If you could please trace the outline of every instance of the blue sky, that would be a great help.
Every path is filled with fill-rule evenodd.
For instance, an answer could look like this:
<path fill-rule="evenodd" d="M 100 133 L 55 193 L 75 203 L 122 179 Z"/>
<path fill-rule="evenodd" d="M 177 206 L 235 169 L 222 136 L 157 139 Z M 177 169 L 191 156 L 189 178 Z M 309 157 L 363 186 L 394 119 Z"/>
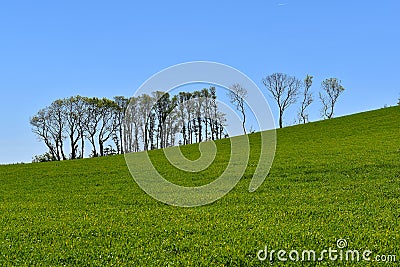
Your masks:
<path fill-rule="evenodd" d="M 337 104 L 336 116 L 379 108 L 385 105 L 396 105 L 400 92 L 399 78 L 400 46 L 400 2 L 395 0 L 381 1 L 298 1 L 290 0 L 264 1 L 47 1 L 1 1 L 0 7 L 0 87 L 2 98 L 0 109 L 0 163 L 31 162 L 32 156 L 46 152 L 45 146 L 37 141 L 30 129 L 29 117 L 56 99 L 76 95 L 107 97 L 118 95 L 130 96 L 150 76 L 165 68 L 179 63 L 198 60 L 215 61 L 229 65 L 245 73 L 262 89 L 262 77 L 275 72 L 282 72 L 302 78 L 308 73 L 315 77 L 312 89 L 316 99 L 322 79 L 335 76 L 341 79 L 346 90 Z M 318 120 L 320 104 L 316 100 L 310 109 L 311 120 Z M 293 123 L 297 107 L 292 107 L 285 117 L 287 124 Z M 271 108 L 276 115 L 276 104 L 269 98 Z"/>

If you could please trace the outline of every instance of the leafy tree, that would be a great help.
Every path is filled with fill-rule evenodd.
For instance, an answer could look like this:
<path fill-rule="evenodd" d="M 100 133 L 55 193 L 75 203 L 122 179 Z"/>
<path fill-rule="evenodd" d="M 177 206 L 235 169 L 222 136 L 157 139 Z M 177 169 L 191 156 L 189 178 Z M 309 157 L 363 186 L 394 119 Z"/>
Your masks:
<path fill-rule="evenodd" d="M 34 163 L 43 162 L 55 161 L 56 159 L 53 155 L 52 153 L 48 152 L 45 153 L 41 155 L 37 155 L 33 158 L 32 162 Z"/>
<path fill-rule="evenodd" d="M 218 117 L 219 117 L 218 113 L 218 109 L 216 101 L 217 96 L 216 95 L 216 88 L 214 87 L 210 87 L 209 89 L 211 97 L 210 119 L 211 135 L 212 140 L 218 139 Z"/>
<path fill-rule="evenodd" d="M 322 103 L 322 111 L 321 109 L 322 116 L 329 119 L 333 117 L 334 113 L 334 108 L 338 98 L 345 89 L 341 84 L 341 81 L 336 78 L 327 78 L 322 82 L 321 87 L 322 87 L 323 93 L 319 92 L 319 97 Z"/>
<path fill-rule="evenodd" d="M 204 105 L 202 105 L 202 109 L 201 113 L 202 113 L 204 118 L 203 119 L 205 126 L 205 140 L 209 140 L 209 130 L 208 132 L 210 122 L 209 117 L 210 119 L 210 111 L 211 95 L 208 89 L 207 88 L 203 88 L 201 92 L 201 95 L 204 99 Z"/>
<path fill-rule="evenodd" d="M 195 100 L 193 103 L 194 103 L 194 112 L 195 118 L 194 122 L 195 128 L 196 138 L 196 142 L 202 142 L 202 116 L 201 111 L 202 113 L 202 108 L 204 101 L 204 97 L 203 99 L 201 91 L 195 91 L 193 95 Z"/>
<path fill-rule="evenodd" d="M 150 96 L 151 95 L 144 94 L 138 97 L 139 114 L 139 118 L 138 116 L 139 122 L 138 124 L 140 127 L 144 148 L 143 146 L 144 151 L 149 149 L 149 133 L 150 127 L 152 123 L 151 115 L 155 99 Z"/>
<path fill-rule="evenodd" d="M 165 93 L 160 91 L 156 91 L 155 93 L 154 91 L 154 96 L 157 100 L 153 108 L 154 111 L 158 122 L 157 127 L 156 143 L 157 147 L 162 148 L 166 147 L 165 124 L 167 117 L 172 111 L 175 107 L 176 103 L 173 102 L 170 97 L 169 93 Z"/>
<path fill-rule="evenodd" d="M 67 158 L 65 155 L 64 150 L 64 146 L 63 144 L 66 137 L 64 134 L 65 120 L 64 106 L 64 102 L 61 100 L 56 100 L 50 105 L 49 109 L 50 121 L 50 126 L 55 136 L 57 154 L 59 155 L 58 159 L 66 160 Z"/>
<path fill-rule="evenodd" d="M 117 154 L 117 151 L 110 145 L 104 148 L 104 156 L 108 156 Z"/>
<path fill-rule="evenodd" d="M 186 122 L 188 114 L 185 112 L 186 106 L 185 107 L 186 96 L 186 92 L 179 92 L 178 97 L 177 105 L 178 109 L 178 116 L 180 124 L 182 137 L 183 141 L 180 143 L 184 144 L 188 144 L 187 135 L 187 131 Z"/>
<path fill-rule="evenodd" d="M 85 140 L 91 144 L 90 157 L 104 156 L 116 153 L 125 153 L 140 150 L 143 143 L 143 150 L 161 148 L 174 145 L 177 133 L 182 132 L 185 143 L 199 142 L 208 138 L 208 128 L 212 128 L 212 136 L 217 139 L 221 137 L 224 129 L 225 115 L 218 111 L 215 101 L 215 91 L 205 89 L 192 93 L 183 92 L 173 97 L 159 90 L 151 96 L 146 94 L 128 99 L 122 96 L 117 96 L 112 100 L 105 98 L 75 96 L 53 101 L 50 106 L 40 110 L 37 114 L 30 119 L 32 130 L 46 146 L 52 158 L 56 160 L 63 160 L 67 159 L 64 146 L 70 148 L 69 159 L 83 157 L 85 153 Z M 110 145 L 113 141 L 115 148 Z M 209 114 L 212 118 L 208 119 Z"/>
<path fill-rule="evenodd" d="M 165 146 L 167 147 L 176 145 L 175 144 L 176 135 L 179 131 L 179 113 L 176 108 L 173 108 L 168 115 L 165 122 Z M 171 100 L 172 105 L 173 107 L 177 107 L 178 103 L 178 96 L 173 96 Z"/>
<path fill-rule="evenodd" d="M 292 104 L 296 102 L 300 87 L 301 87 L 301 81 L 294 77 L 281 73 L 275 73 L 265 77 L 262 81 L 264 85 L 269 92 L 276 101 L 279 109 L 279 127 L 282 128 L 283 126 L 283 116 L 286 109 Z"/>
<path fill-rule="evenodd" d="M 65 113 L 63 109 L 64 105 L 62 100 L 57 100 L 52 102 L 50 106 L 40 110 L 37 114 L 30 119 L 30 124 L 33 126 L 32 131 L 38 136 L 39 140 L 43 140 L 48 148 L 53 157 L 58 160 L 64 160 L 68 158 L 65 155 L 63 146 L 65 138 L 64 132 L 65 120 Z"/>
<path fill-rule="evenodd" d="M 117 115 L 119 107 L 115 102 L 107 98 L 103 98 L 97 101 L 97 108 L 99 112 L 99 121 L 98 142 L 99 146 L 100 156 L 104 156 L 104 146 L 105 142 L 109 140 L 115 132 L 118 127 L 115 118 Z"/>
<path fill-rule="evenodd" d="M 117 126 L 113 140 L 115 144 L 117 149 L 116 151 L 119 155 L 124 153 L 123 136 L 123 122 L 126 110 L 129 103 L 129 99 L 123 96 L 114 96 L 114 101 L 116 105 L 115 110 L 115 122 L 114 122 Z"/>
<path fill-rule="evenodd" d="M 51 128 L 50 127 L 50 123 L 49 108 L 46 108 L 39 110 L 36 115 L 35 115 L 30 119 L 30 123 L 32 126 L 32 130 L 38 137 L 38 139 L 44 141 L 44 142 L 53 158 L 58 159 L 59 159 L 58 154 L 56 150 L 56 140 L 57 136 L 53 133 Z"/>
<path fill-rule="evenodd" d="M 85 135 L 87 139 L 88 139 L 92 146 L 92 150 L 91 151 L 92 157 L 96 157 L 99 156 L 96 146 L 97 141 L 96 137 L 98 133 L 101 118 L 100 117 L 100 112 L 101 112 L 98 106 L 100 100 L 98 98 L 94 97 L 92 98 L 87 98 L 85 99 L 87 108 L 87 121 L 85 125 L 84 124 L 85 130 Z"/>
<path fill-rule="evenodd" d="M 125 126 L 125 130 L 130 133 L 129 138 L 130 139 L 126 140 L 128 142 L 129 152 L 132 151 L 136 152 L 140 150 L 139 143 L 139 133 L 140 129 L 142 126 L 141 121 L 141 117 L 145 115 L 141 114 L 140 109 L 141 104 L 140 102 L 140 98 L 136 97 L 132 97 L 129 102 L 130 104 L 125 115 L 127 119 L 126 121 L 129 121 L 129 125 Z"/>
<path fill-rule="evenodd" d="M 192 121 L 194 108 L 193 101 L 193 94 L 189 92 L 185 94 L 184 104 L 185 106 L 185 111 L 187 115 L 187 118 L 186 127 L 188 134 L 188 139 L 186 143 L 189 144 L 193 143 L 193 132 Z"/>
<path fill-rule="evenodd" d="M 82 148 L 81 155 L 83 157 L 84 144 L 84 140 L 83 125 L 85 122 L 85 116 L 86 116 L 84 108 L 84 99 L 80 95 L 62 100 L 64 108 L 65 124 L 64 130 L 66 135 L 69 137 L 69 141 L 71 149 L 70 158 L 74 159 L 78 157 L 78 141 L 82 140 L 81 144 Z"/>

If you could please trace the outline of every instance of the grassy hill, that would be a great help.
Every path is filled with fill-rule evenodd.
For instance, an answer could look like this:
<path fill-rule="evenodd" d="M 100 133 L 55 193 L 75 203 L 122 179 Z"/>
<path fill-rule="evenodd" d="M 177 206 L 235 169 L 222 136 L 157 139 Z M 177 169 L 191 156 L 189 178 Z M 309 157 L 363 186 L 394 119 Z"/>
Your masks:
<path fill-rule="evenodd" d="M 347 239 L 349 249 L 370 250 L 376 255 L 397 255 L 397 265 L 400 257 L 400 107 L 392 107 L 329 120 L 300 125 L 277 130 L 277 151 L 271 171 L 262 186 L 254 194 L 247 191 L 257 160 L 258 134 L 249 135 L 252 148 L 250 161 L 243 178 L 231 192 L 213 204 L 194 208 L 182 208 L 165 205 L 146 195 L 136 184 L 128 171 L 123 156 L 118 156 L 58 162 L 0 166 L 0 266 L 19 265 L 57 266 L 62 265 L 171 266 L 250 266 L 269 265 L 269 261 L 262 262 L 257 259 L 257 252 L 267 246 L 269 250 L 312 250 L 335 249 L 337 239 Z M 189 186 L 204 184 L 224 170 L 229 145 L 229 139 L 219 141 L 217 158 L 211 169 L 195 176 L 170 169 L 160 151 L 151 152 L 152 160 L 163 174 L 175 183 Z M 199 156 L 197 145 L 183 147 L 184 154 L 193 159 Z M 325 259 L 320 265 L 343 265 L 354 266 L 354 262 L 333 262 Z M 303 263 L 297 265 L 315 266 L 315 263 Z M 276 260 L 275 265 L 282 264 Z"/>

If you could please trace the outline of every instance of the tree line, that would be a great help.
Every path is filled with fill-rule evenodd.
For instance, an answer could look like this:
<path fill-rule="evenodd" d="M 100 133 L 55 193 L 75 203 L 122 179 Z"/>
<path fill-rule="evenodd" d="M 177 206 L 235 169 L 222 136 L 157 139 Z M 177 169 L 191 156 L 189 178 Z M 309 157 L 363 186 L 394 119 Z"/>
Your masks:
<path fill-rule="evenodd" d="M 35 157 L 34 161 L 41 161 L 75 159 L 84 157 L 87 145 L 89 142 L 90 156 L 93 157 L 157 149 L 177 145 L 183 145 L 228 137 L 225 128 L 227 124 L 225 116 L 218 108 L 216 90 L 215 86 L 192 92 L 180 92 L 174 95 L 160 91 L 129 98 L 122 96 L 117 96 L 112 99 L 92 97 L 75 96 L 53 101 L 51 105 L 38 111 L 30 120 L 32 130 L 47 147 L 49 151 L 43 155 Z M 310 89 L 313 83 L 313 76 L 307 74 L 304 80 L 282 73 L 274 73 L 262 79 L 265 89 L 276 102 L 279 110 L 279 127 L 283 128 L 283 119 L 285 111 L 300 98 L 300 104 L 297 116 L 298 123 L 307 123 L 309 119 L 308 108 L 314 101 L 313 95 Z M 334 116 L 334 109 L 339 97 L 345 89 L 338 78 L 329 78 L 322 81 L 319 98 L 322 105 L 321 110 L 322 117 L 329 119 Z M 233 84 L 227 95 L 241 115 L 243 131 L 246 135 L 246 108 L 245 101 L 249 92 L 239 84 Z"/>
<path fill-rule="evenodd" d="M 168 93 L 160 91 L 129 98 L 122 96 L 117 96 L 112 99 L 92 97 L 74 96 L 53 101 L 49 106 L 38 111 L 30 120 L 32 130 L 46 146 L 48 150 L 45 154 L 35 157 L 33 161 L 44 161 L 83 158 L 88 145 L 91 152 L 89 156 L 93 157 L 102 156 L 162 148 L 179 144 L 190 144 L 210 140 L 217 140 L 228 136 L 225 130 L 226 122 L 225 115 L 218 108 L 216 90 L 214 86 L 193 92 L 181 92 L 172 96 Z"/>
<path fill-rule="evenodd" d="M 284 73 L 274 73 L 262 79 L 262 82 L 266 89 L 268 94 L 275 100 L 279 110 L 279 127 L 283 128 L 283 121 L 284 113 L 290 105 L 296 103 L 300 96 L 301 101 L 296 120 L 299 123 L 305 123 L 309 122 L 309 115 L 307 111 L 308 107 L 312 104 L 314 100 L 313 95 L 310 89 L 313 83 L 313 76 L 307 74 L 303 81 L 293 76 L 288 75 Z M 336 78 L 328 78 L 322 81 L 321 86 L 322 92 L 319 92 L 319 98 L 322 104 L 321 115 L 324 118 L 331 119 L 334 115 L 334 109 L 339 97 L 345 89 L 342 85 L 340 80 Z M 245 126 L 246 119 L 245 100 L 248 94 L 247 90 L 239 84 L 233 84 L 227 94 L 231 103 L 235 105 L 242 117 L 242 125 L 244 134 L 247 133 Z"/>
<path fill-rule="evenodd" d="M 283 119 L 284 113 L 290 105 L 296 103 L 299 97 L 301 101 L 297 116 L 298 116 L 297 121 L 300 123 L 307 123 L 309 120 L 309 115 L 307 109 L 312 103 L 314 99 L 310 89 L 313 83 L 313 76 L 307 74 L 303 81 L 293 76 L 282 73 L 274 73 L 262 79 L 262 82 L 267 90 L 267 91 L 276 102 L 279 110 L 279 127 L 283 128 Z M 341 79 L 333 78 L 327 78 L 321 82 L 321 91 L 318 95 L 322 105 L 321 110 L 321 116 L 324 118 L 329 119 L 334 116 L 334 109 L 339 97 L 345 89 L 342 85 Z"/>

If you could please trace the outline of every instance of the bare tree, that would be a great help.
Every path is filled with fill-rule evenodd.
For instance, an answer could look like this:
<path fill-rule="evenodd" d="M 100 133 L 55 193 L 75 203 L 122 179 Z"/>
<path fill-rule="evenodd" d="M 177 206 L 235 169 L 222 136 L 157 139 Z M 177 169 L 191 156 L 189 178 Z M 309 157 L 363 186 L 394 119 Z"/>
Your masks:
<path fill-rule="evenodd" d="M 313 100 L 311 92 L 309 92 L 310 87 L 312 86 L 312 82 L 313 76 L 307 75 L 305 79 L 304 80 L 304 90 L 302 94 L 302 102 L 299 113 L 298 114 L 300 123 L 306 123 L 309 121 L 308 116 L 308 115 L 306 112 L 307 107 L 313 102 Z"/>
<path fill-rule="evenodd" d="M 226 138 L 230 136 L 228 134 L 225 130 L 226 125 L 227 127 L 227 123 L 226 114 L 217 110 L 216 114 L 216 118 L 215 122 L 216 126 L 215 125 L 216 133 L 216 139 Z"/>
<path fill-rule="evenodd" d="M 237 110 L 242 113 L 241 114 L 243 119 L 242 120 L 242 127 L 245 135 L 246 134 L 247 134 L 245 126 L 246 118 L 245 107 L 244 103 L 247 96 L 247 90 L 237 83 L 236 83 L 231 86 L 229 91 L 228 94 L 229 99 L 230 97 L 230 102 L 235 105 Z"/>
<path fill-rule="evenodd" d="M 292 104 L 296 102 L 299 90 L 301 86 L 301 81 L 294 77 L 281 73 L 276 73 L 269 75 L 265 78 L 262 81 L 265 86 L 272 96 L 276 101 L 279 108 L 279 127 L 282 128 L 283 126 L 283 119 L 284 111 Z"/>
<path fill-rule="evenodd" d="M 322 116 L 329 119 L 333 117 L 334 113 L 334 108 L 338 98 L 340 95 L 345 89 L 341 84 L 341 81 L 336 78 L 328 78 L 323 81 L 321 85 L 322 89 L 324 93 L 319 92 L 319 97 L 322 103 L 322 111 L 321 109 Z"/>

